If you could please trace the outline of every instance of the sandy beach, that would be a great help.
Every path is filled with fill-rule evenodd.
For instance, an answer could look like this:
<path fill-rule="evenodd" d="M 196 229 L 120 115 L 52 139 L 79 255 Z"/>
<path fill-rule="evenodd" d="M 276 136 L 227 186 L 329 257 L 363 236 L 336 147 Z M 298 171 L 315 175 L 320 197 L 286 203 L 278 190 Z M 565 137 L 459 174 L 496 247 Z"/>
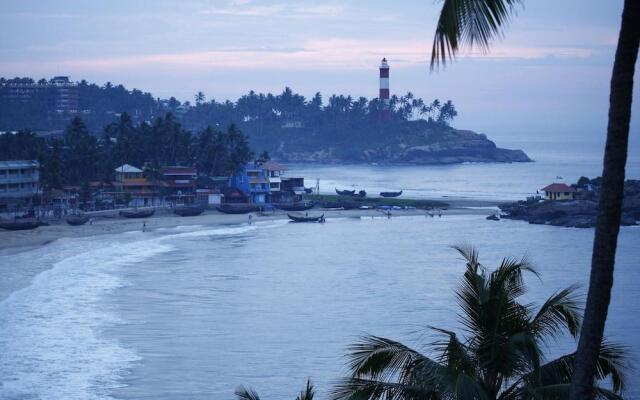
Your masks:
<path fill-rule="evenodd" d="M 119 233 L 138 230 L 142 230 L 144 224 L 146 230 L 150 231 L 160 228 L 165 228 L 178 226 L 199 225 L 210 226 L 248 224 L 248 214 L 224 214 L 217 211 L 209 210 L 199 216 L 181 217 L 159 208 L 153 217 L 141 219 L 129 219 L 115 216 L 105 217 L 94 217 L 93 223 L 80 226 L 69 226 L 64 220 L 58 221 L 51 221 L 49 226 L 42 226 L 34 230 L 18 231 L 10 231 L 0 230 L 0 251 L 6 252 L 21 251 L 36 247 L 45 245 L 60 238 L 81 237 Z M 466 200 L 442 211 L 442 216 L 453 215 L 489 215 L 495 213 L 496 203 Z M 312 215 L 324 214 L 329 223 L 331 218 L 345 218 L 378 217 L 385 216 L 378 210 L 333 210 L 313 209 L 308 212 Z M 285 211 L 277 210 L 276 211 L 262 214 L 252 213 L 254 222 L 284 219 L 288 218 Z M 427 211 L 420 209 L 392 210 L 393 217 L 421 215 L 427 215 Z"/>

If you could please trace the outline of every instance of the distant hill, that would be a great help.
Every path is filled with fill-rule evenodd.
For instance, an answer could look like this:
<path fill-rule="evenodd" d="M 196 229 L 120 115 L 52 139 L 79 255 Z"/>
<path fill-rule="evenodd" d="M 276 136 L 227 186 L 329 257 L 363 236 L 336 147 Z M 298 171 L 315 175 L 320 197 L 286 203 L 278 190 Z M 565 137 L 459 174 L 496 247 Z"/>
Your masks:
<path fill-rule="evenodd" d="M 163 100 L 136 89 L 128 90 L 121 85 L 107 84 L 100 86 L 86 82 L 65 82 L 62 76 L 51 80 L 24 78 L 0 79 L 0 131 L 28 129 L 35 131 L 63 130 L 73 116 L 80 116 L 91 132 L 98 134 L 122 113 L 129 113 L 134 123 L 150 122 L 170 112 L 187 130 L 199 131 L 209 126 L 221 130 L 234 122 L 249 137 L 253 149 L 257 151 L 267 150 L 273 157 L 284 161 L 409 163 L 424 164 L 443 164 L 466 162 L 522 162 L 531 161 L 522 150 L 500 149 L 484 135 L 455 129 L 449 126 L 458 114 L 454 104 L 437 100 L 427 103 L 409 93 L 400 97 L 392 96 L 388 105 L 377 99 L 356 98 L 335 94 L 324 101 L 319 92 L 309 100 L 287 88 L 279 95 L 250 92 L 233 102 L 209 100 L 200 92 L 194 96 L 194 102 L 181 102 L 173 98 Z"/>

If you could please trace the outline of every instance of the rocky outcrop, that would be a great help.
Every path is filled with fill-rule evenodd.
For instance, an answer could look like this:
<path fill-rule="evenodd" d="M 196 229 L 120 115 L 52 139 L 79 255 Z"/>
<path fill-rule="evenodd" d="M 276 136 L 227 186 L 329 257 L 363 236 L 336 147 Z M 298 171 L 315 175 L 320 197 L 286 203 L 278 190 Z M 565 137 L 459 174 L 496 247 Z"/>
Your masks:
<path fill-rule="evenodd" d="M 595 226 L 598 208 L 597 200 L 599 192 L 599 185 L 592 185 L 590 190 L 579 190 L 578 199 L 570 201 L 558 201 L 536 200 L 521 201 L 499 205 L 503 213 L 502 217 L 512 219 L 527 221 L 532 224 L 545 224 L 555 226 L 586 228 Z M 625 194 L 621 224 L 625 226 L 636 225 L 640 217 L 640 181 L 628 180 L 625 184 Z"/>
<path fill-rule="evenodd" d="M 436 129 L 425 129 L 411 135 L 405 134 L 390 138 L 384 143 L 374 146 L 370 143 L 365 141 L 355 141 L 344 146 L 330 146 L 312 151 L 288 149 L 287 144 L 281 144 L 274 156 L 284 161 L 295 162 L 316 162 L 331 163 L 335 162 L 419 164 L 452 164 L 470 162 L 526 162 L 533 161 L 521 150 L 515 150 L 498 148 L 494 142 L 488 139 L 485 135 L 466 130 L 458 130 L 447 127 Z"/>

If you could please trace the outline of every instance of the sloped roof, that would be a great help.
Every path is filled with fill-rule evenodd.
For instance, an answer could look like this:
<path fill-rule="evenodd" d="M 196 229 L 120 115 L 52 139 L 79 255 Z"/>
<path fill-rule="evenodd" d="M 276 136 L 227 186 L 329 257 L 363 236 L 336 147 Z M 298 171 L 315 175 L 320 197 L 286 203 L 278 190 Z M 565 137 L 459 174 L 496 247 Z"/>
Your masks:
<path fill-rule="evenodd" d="M 573 192 L 577 191 L 574 188 L 563 183 L 553 183 L 543 188 L 542 190 L 546 192 Z"/>
<path fill-rule="evenodd" d="M 269 171 L 284 171 L 289 169 L 285 166 L 276 162 L 272 161 L 268 161 L 262 164 L 262 168 Z"/>
<path fill-rule="evenodd" d="M 144 172 L 142 170 L 138 168 L 128 164 L 125 164 L 115 169 L 115 172 L 122 173 L 140 173 Z"/>

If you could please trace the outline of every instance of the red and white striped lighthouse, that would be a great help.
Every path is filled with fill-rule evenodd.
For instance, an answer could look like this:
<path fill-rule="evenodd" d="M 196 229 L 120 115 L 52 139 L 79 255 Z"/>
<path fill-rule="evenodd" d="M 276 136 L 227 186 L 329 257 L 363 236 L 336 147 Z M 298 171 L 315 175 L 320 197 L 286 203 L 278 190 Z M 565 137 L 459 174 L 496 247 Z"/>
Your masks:
<path fill-rule="evenodd" d="M 380 74 L 380 79 L 379 98 L 385 105 L 389 105 L 389 66 L 387 62 L 386 58 L 382 58 L 381 64 L 379 68 Z"/>

